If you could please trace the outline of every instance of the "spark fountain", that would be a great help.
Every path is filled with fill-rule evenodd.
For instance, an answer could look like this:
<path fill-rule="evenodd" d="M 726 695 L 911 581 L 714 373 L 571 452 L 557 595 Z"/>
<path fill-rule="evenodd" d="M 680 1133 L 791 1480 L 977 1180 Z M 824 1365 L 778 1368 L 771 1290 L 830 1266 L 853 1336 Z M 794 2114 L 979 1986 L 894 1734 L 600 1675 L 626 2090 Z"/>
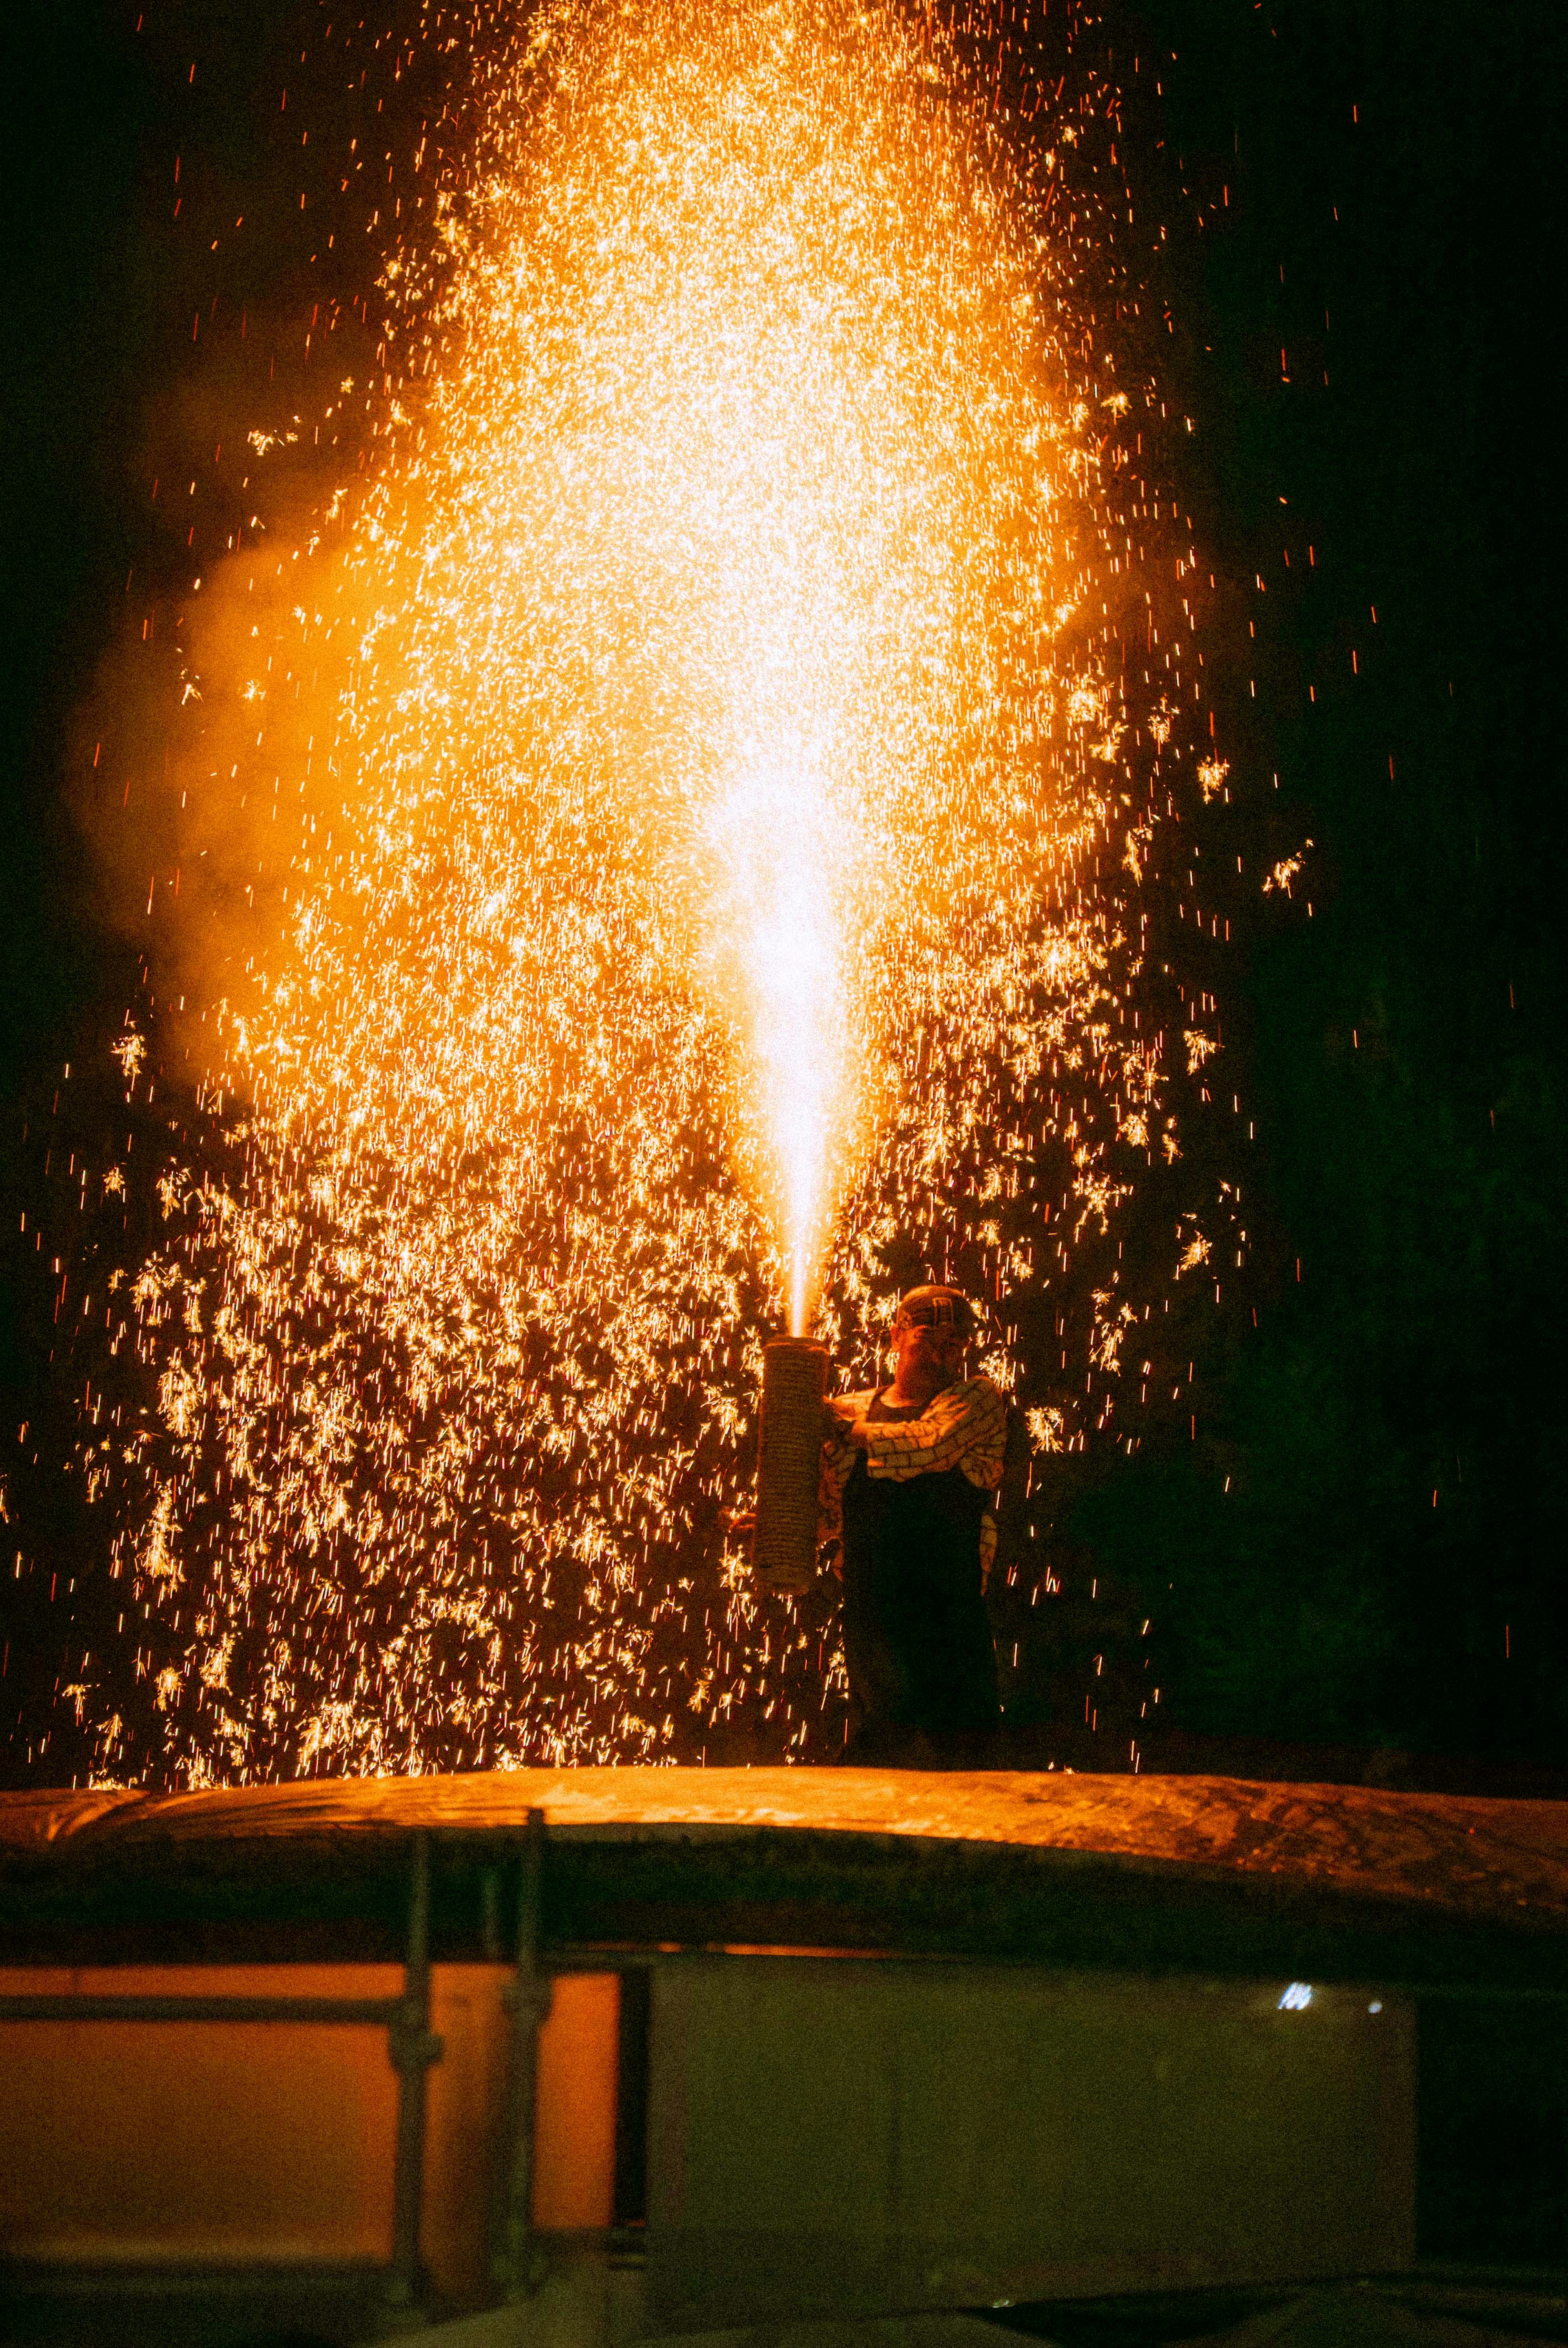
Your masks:
<path fill-rule="evenodd" d="M 738 1720 L 778 1756 L 808 1753 L 822 1717 L 823 1625 L 803 1606 L 764 1615 L 719 1515 L 748 1485 L 764 1331 L 811 1332 L 852 1375 L 867 1364 L 892 1306 L 892 1242 L 1017 1300 L 1085 1270 L 1089 1388 L 1031 1403 L 1038 1446 L 1076 1443 L 1137 1315 L 1114 1260 L 1117 1218 L 1138 1179 L 1179 1156 L 1163 1013 L 1139 1023 L 1151 840 L 1191 766 L 1184 615 L 1168 616 L 1111 484 L 1138 416 L 1072 303 L 1092 200 L 1051 209 L 1090 108 L 1006 129 L 992 73 L 918 12 L 823 0 L 655 1 L 639 10 L 548 5 L 493 46 L 474 149 L 442 193 L 437 234 L 392 261 L 386 374 L 370 396 L 373 459 L 284 556 L 246 544 L 190 602 L 168 770 L 181 803 L 179 938 L 212 1146 L 161 1175 L 165 1237 L 136 1272 L 83 1445 L 90 1490 L 115 1523 L 112 1568 L 155 1625 L 140 1718 L 86 1669 L 69 1694 L 99 1720 L 98 1766 L 179 1782 L 696 1756 Z M 157 1065 L 129 1031 L 121 1054 L 132 1097 Z M 1209 1246 L 1191 1218 L 1173 1226 L 1189 1265 Z"/>
<path fill-rule="evenodd" d="M 188 602 L 151 777 L 101 723 L 107 781 L 169 817 L 175 853 L 151 874 L 155 992 L 188 1018 L 127 1027 L 113 1122 L 49 1128 L 81 1239 L 54 1260 L 53 1339 L 79 1402 L 77 1545 L 26 1561 L 84 1581 L 103 1631 L 65 1678 L 104 1784 L 0 1795 L 0 2232 L 8 2338 L 409 2340 L 437 2348 L 625 2348 L 707 2335 L 996 2348 L 995 2308 L 1034 2335 L 1449 2341 L 1539 2330 L 1563 2211 L 1538 2150 L 1561 2113 L 1568 1824 L 1563 1806 L 1178 1775 L 767 1767 L 832 1752 L 831 1607 L 812 1577 L 821 1383 L 829 1354 L 859 1384 L 914 1265 L 984 1294 L 999 1328 L 986 1369 L 1015 1393 L 1040 1452 L 1127 1446 L 1176 1281 L 1217 1282 L 1214 1158 L 1192 1144 L 1219 1033 L 1194 932 L 1218 946 L 1199 823 L 1226 769 L 1194 726 L 1193 546 L 1161 510 L 1156 390 L 1123 381 L 1081 285 L 1109 273 L 1121 120 L 1084 77 L 1022 92 L 917 11 L 850 0 L 549 0 L 480 44 L 477 149 L 447 174 L 435 246 L 406 232 L 382 375 L 290 427 L 344 454 L 343 494 L 294 541 L 269 519 Z M 720 1517 L 748 1491 L 764 1353 L 762 1591 Z M 186 1045 L 204 1072 L 200 1108 L 168 1109 Z M 1499 2171 L 1499 2109 L 1525 2149 Z"/>

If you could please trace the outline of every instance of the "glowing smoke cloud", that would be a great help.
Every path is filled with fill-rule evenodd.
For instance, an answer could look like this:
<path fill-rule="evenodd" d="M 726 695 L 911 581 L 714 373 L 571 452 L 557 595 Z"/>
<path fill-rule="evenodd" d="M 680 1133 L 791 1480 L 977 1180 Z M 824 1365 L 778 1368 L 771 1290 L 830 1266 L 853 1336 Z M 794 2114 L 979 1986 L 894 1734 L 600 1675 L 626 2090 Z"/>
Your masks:
<path fill-rule="evenodd" d="M 876 1336 L 890 1232 L 931 1233 L 978 1146 L 1001 1171 L 1050 1128 L 1074 1149 L 1071 1210 L 1037 1250 L 979 1228 L 996 1291 L 1039 1278 L 1126 1194 L 1108 1152 L 1158 1144 L 1162 1047 L 1120 1017 L 1138 959 L 1113 902 L 1075 884 L 1089 842 L 1141 839 L 1122 746 L 1132 719 L 1080 613 L 1108 573 L 1091 418 L 1061 349 L 1050 252 L 957 63 L 928 26 L 826 0 L 544 11 L 497 91 L 483 168 L 446 205 L 440 251 L 403 283 L 406 377 L 374 478 L 298 561 L 237 562 L 205 595 L 182 767 L 217 811 L 281 808 L 292 839 L 286 932 L 233 987 L 210 1098 L 240 1105 L 229 1173 L 165 1185 L 172 1232 L 135 1288 L 137 1342 L 159 1379 L 159 1409 L 113 1464 L 137 1501 L 119 1565 L 190 1644 L 159 1683 L 159 1747 L 138 1754 L 107 1724 L 103 1762 L 184 1779 L 673 1754 L 696 1722 L 747 1709 L 780 1752 L 804 1750 L 821 1701 L 807 1632 L 718 1574 L 717 1507 L 743 1486 L 762 1329 L 783 1313 L 804 1326 L 827 1252 L 823 1326 L 846 1358 Z M 1097 1299 L 1097 1357 L 1114 1366 L 1127 1311 Z"/>

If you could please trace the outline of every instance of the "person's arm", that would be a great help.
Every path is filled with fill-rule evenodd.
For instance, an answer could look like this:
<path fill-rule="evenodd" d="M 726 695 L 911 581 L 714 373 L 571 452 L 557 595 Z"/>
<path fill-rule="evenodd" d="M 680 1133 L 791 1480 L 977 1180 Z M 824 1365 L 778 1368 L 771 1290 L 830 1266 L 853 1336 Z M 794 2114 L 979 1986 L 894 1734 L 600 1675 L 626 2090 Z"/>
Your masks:
<path fill-rule="evenodd" d="M 818 1493 L 818 1544 L 842 1544 L 842 1489 L 858 1455 L 848 1438 L 850 1429 L 873 1398 L 869 1393 L 832 1397 L 824 1406 L 823 1439 Z M 721 1520 L 728 1533 L 749 1541 L 756 1525 L 756 1509 L 754 1506 L 720 1511 Z"/>
<path fill-rule="evenodd" d="M 850 1430 L 873 1398 L 870 1393 L 835 1396 L 825 1405 L 823 1442 L 818 1496 L 818 1545 L 842 1546 L 842 1497 L 844 1486 L 853 1469 L 857 1454 L 849 1438 Z M 835 1570 L 842 1574 L 842 1556 L 835 1558 Z"/>
<path fill-rule="evenodd" d="M 944 1389 L 917 1418 L 907 1421 L 861 1422 L 856 1433 L 866 1455 L 868 1473 L 874 1478 L 901 1481 L 959 1466 L 977 1488 L 992 1488 L 999 1479 L 1006 1437 L 1006 1400 L 989 1378 L 983 1375 Z"/>

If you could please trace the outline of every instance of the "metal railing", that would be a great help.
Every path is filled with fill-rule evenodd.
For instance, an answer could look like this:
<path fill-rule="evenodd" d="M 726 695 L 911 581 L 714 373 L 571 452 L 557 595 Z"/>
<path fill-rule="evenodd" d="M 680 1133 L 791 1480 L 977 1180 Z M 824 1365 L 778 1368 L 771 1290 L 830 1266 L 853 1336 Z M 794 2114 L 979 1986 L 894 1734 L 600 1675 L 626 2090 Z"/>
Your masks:
<path fill-rule="evenodd" d="M 384 2309 L 394 2323 L 418 2316 L 425 2295 L 420 2249 L 428 2072 L 444 2056 L 444 2042 L 431 2028 L 431 1833 L 420 1830 L 413 1838 L 408 1920 L 402 1993 L 382 1999 L 249 1995 L 22 1994 L 0 1996 L 0 2022 L 230 2023 L 377 2027 L 386 2031 L 389 2060 L 398 2080 L 392 2240 L 384 2291 Z M 550 2007 L 550 1984 L 539 1963 L 539 1930 L 545 1833 L 543 1810 L 528 1809 L 522 1849 L 514 1979 L 502 1993 L 511 2018 L 507 2103 L 490 2215 L 489 2277 L 499 2298 L 525 2296 L 532 2282 L 531 2208 L 535 2127 L 535 2080 L 539 2031 Z"/>

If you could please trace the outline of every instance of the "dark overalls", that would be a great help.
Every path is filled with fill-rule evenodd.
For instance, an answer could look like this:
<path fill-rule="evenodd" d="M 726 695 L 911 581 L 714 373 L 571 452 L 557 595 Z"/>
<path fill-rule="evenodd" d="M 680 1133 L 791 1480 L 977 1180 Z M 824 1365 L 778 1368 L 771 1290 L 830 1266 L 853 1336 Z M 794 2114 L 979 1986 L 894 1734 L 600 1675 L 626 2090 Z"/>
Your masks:
<path fill-rule="evenodd" d="M 981 1589 L 979 1533 L 990 1495 L 971 1484 L 959 1467 L 899 1480 L 872 1477 L 862 1455 L 845 1483 L 842 1500 L 845 1652 L 851 1694 L 851 1734 L 844 1759 L 871 1765 L 924 1744 L 939 1757 L 979 1760 L 999 1718 L 993 1643 Z M 878 1393 L 864 1415 L 873 1424 L 919 1417 L 919 1406 L 893 1406 Z"/>

